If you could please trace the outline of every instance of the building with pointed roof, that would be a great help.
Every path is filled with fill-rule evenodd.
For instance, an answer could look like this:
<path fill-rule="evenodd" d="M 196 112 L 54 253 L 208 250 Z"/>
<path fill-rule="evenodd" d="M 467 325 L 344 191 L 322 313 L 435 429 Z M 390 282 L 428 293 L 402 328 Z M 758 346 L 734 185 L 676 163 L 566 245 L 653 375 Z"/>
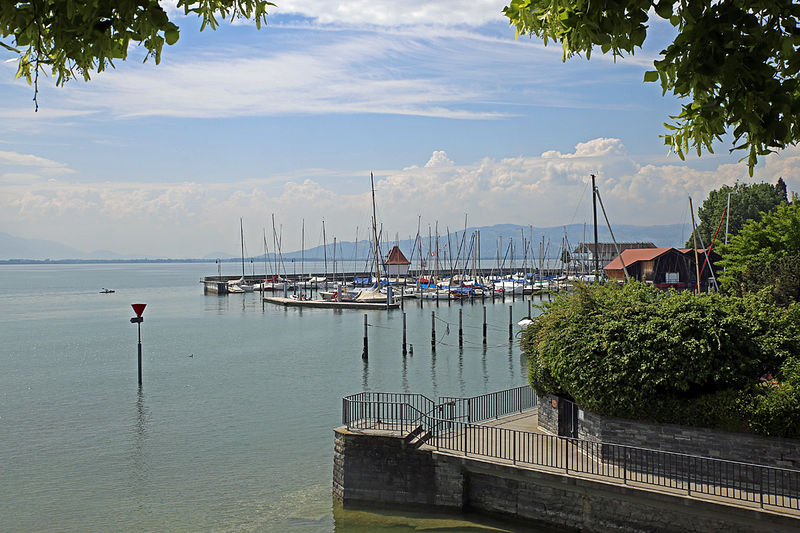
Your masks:
<path fill-rule="evenodd" d="M 404 255 L 398 246 L 393 246 L 387 255 L 385 263 L 385 269 L 388 277 L 391 278 L 403 277 L 407 276 L 411 263 Z"/>

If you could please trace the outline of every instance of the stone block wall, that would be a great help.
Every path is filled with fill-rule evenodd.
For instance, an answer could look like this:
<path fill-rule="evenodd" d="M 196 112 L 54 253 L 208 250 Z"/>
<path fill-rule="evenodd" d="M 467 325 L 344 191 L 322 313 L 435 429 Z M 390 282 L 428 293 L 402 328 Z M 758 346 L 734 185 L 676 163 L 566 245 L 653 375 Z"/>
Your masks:
<path fill-rule="evenodd" d="M 341 427 L 335 430 L 335 444 L 333 482 L 333 492 L 335 497 L 344 504 L 352 503 L 379 502 L 386 504 L 418 505 L 460 509 L 463 504 L 463 477 L 458 469 L 453 470 L 447 463 L 438 463 L 434 461 L 430 450 L 418 450 L 402 436 L 395 433 L 355 433 Z"/>
<path fill-rule="evenodd" d="M 558 401 L 561 399 L 554 395 L 544 395 L 539 397 L 538 418 L 538 423 L 539 427 L 552 434 L 558 434 Z"/>
<path fill-rule="evenodd" d="M 587 440 L 653 449 L 741 462 L 758 464 L 782 468 L 800 469 L 800 440 L 771 437 L 674 424 L 662 424 L 605 416 L 578 409 L 578 437 Z M 540 428 L 557 434 L 558 422 L 557 401 L 564 401 L 554 395 L 545 395 L 540 398 L 538 415 Z"/>

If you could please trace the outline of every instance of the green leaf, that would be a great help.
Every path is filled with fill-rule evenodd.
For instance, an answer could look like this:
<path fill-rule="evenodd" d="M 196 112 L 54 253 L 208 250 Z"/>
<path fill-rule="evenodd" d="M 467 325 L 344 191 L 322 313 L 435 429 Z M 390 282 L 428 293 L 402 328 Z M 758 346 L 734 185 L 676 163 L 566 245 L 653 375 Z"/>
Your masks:
<path fill-rule="evenodd" d="M 177 27 L 174 29 L 170 29 L 165 32 L 164 36 L 165 40 L 168 45 L 172 45 L 176 43 L 179 39 L 179 31 Z"/>
<path fill-rule="evenodd" d="M 644 82 L 655 82 L 659 81 L 659 75 L 658 71 L 647 71 L 644 75 Z"/>

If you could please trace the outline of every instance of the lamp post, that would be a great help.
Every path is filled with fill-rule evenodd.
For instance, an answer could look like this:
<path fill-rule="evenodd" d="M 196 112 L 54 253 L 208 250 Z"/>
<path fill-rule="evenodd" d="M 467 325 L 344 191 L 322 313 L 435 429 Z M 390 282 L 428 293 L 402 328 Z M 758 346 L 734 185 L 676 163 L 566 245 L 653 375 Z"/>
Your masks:
<path fill-rule="evenodd" d="M 131 304 L 132 307 L 137 316 L 130 319 L 130 323 L 136 323 L 138 327 L 138 382 L 140 388 L 142 385 L 142 354 L 141 331 L 141 324 L 143 320 L 142 314 L 147 304 L 139 304 Z"/>

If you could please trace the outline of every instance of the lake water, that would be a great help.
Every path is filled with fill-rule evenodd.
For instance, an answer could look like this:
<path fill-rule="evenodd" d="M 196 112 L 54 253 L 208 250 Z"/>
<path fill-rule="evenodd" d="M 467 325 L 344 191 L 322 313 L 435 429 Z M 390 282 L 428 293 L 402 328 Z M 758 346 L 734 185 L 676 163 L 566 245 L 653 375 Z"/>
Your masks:
<path fill-rule="evenodd" d="M 414 356 L 401 356 L 402 311 L 368 312 L 370 356 L 366 362 L 361 358 L 364 312 L 297 309 L 262 304 L 258 295 L 204 295 L 199 279 L 216 273 L 216 264 L 0 265 L 0 531 L 227 531 L 392 532 L 437 529 L 449 531 L 520 530 L 519 526 L 464 515 L 342 510 L 331 503 L 333 428 L 340 424 L 342 396 L 364 390 L 416 392 L 432 396 L 470 396 L 525 384 L 527 370 L 517 342 L 508 343 L 509 305 L 515 321 L 527 314 L 527 301 L 487 303 L 488 347 L 481 347 L 482 304 L 406 304 L 409 343 L 414 345 Z M 130 303 L 147 303 L 142 326 L 143 388 L 137 386 L 137 332 Z M 438 346 L 434 356 L 430 346 L 431 310 L 436 312 Z M 463 309 L 465 348 L 458 350 L 458 310 Z M 115 294 L 99 294 L 100 287 L 115 288 Z"/>

